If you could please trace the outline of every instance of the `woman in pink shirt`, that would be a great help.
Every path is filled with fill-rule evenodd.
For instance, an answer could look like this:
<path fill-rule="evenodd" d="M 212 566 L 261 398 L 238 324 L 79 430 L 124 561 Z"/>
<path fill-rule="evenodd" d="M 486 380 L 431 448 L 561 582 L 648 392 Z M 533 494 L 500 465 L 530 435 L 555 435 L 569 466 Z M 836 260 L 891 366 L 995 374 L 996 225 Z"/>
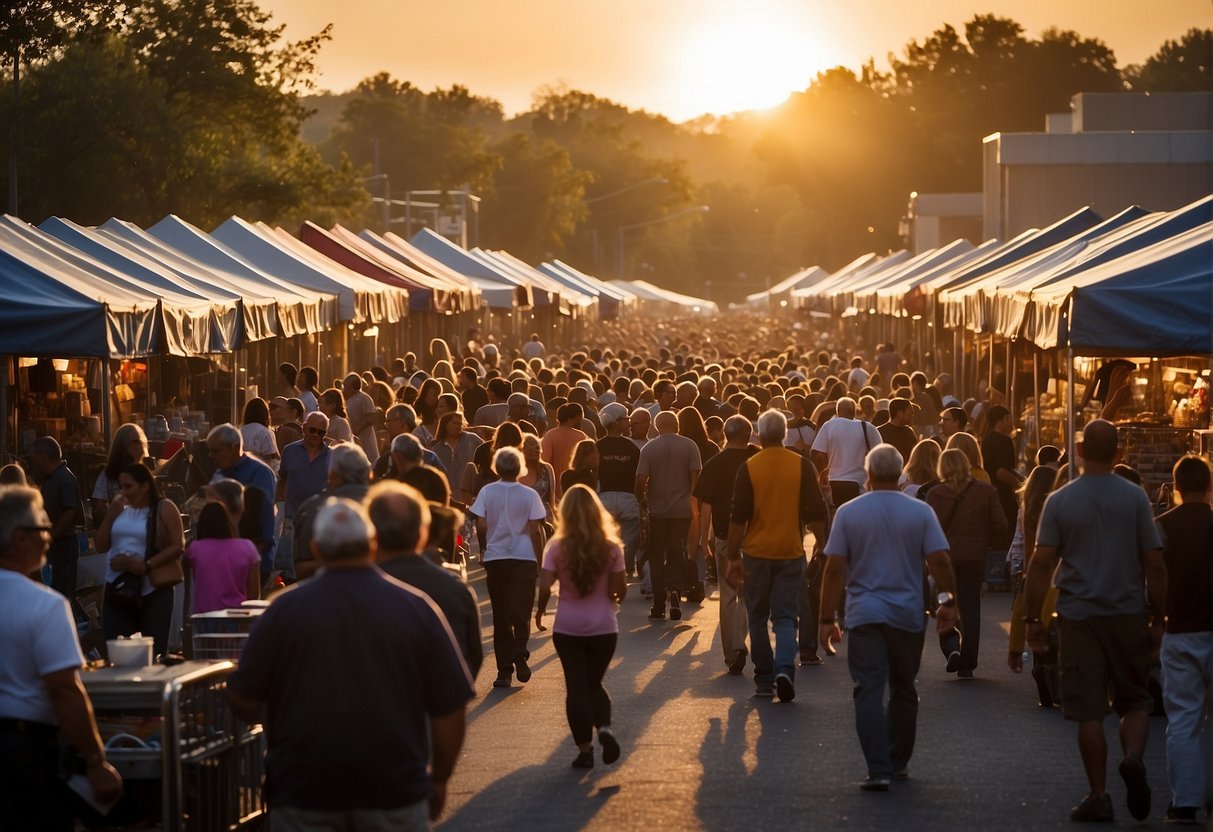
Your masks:
<path fill-rule="evenodd" d="M 226 508 L 220 503 L 207 503 L 202 510 L 196 528 L 195 540 L 187 548 L 183 561 L 187 578 L 192 578 L 194 599 L 192 612 L 196 614 L 240 607 L 244 601 L 258 598 L 260 591 L 259 553 L 255 544 L 247 539 L 238 537 Z"/>
<path fill-rule="evenodd" d="M 604 763 L 611 764 L 620 757 L 620 747 L 610 728 L 610 698 L 601 683 L 616 648 L 618 629 L 615 604 L 623 601 L 626 591 L 623 554 L 616 523 L 591 489 L 579 483 L 566 491 L 560 503 L 557 530 L 544 553 L 535 620 L 537 630 L 546 630 L 543 622 L 553 583 L 559 581 L 561 590 L 553 631 L 553 643 L 562 664 L 566 685 L 566 715 L 579 751 L 571 766 L 590 769 L 595 764 L 592 748 L 593 728 L 597 728 Z"/>

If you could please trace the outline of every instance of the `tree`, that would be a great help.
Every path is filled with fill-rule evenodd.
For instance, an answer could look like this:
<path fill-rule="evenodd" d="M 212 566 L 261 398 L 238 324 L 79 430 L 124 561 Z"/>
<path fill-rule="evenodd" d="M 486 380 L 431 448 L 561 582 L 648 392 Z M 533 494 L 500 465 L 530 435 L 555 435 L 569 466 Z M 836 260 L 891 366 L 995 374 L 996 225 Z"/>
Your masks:
<path fill-rule="evenodd" d="M 1130 67 L 1126 72 L 1128 85 L 1134 91 L 1149 92 L 1213 91 L 1213 30 L 1192 28 L 1178 41 L 1166 40 L 1158 51 L 1141 66 Z"/>

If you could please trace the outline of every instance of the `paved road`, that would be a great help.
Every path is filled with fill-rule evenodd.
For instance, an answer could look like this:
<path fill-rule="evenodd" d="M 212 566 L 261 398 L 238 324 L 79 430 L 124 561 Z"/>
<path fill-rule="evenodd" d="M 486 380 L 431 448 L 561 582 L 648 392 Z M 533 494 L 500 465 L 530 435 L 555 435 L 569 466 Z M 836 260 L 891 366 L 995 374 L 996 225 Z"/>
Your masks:
<path fill-rule="evenodd" d="M 477 684 L 479 696 L 470 706 L 468 738 L 452 784 L 442 830 L 693 830 L 793 829 L 906 830 L 931 828 L 1009 830 L 1073 829 L 1067 813 L 1086 790 L 1071 726 L 1055 711 L 1040 711 L 1029 674 L 1013 675 L 1005 667 L 1005 629 L 1011 600 L 1005 593 L 985 596 L 981 664 L 974 682 L 960 682 L 945 673 L 934 640 L 928 636 L 920 680 L 919 736 L 909 779 L 886 794 L 861 793 L 855 784 L 867 773 L 855 734 L 845 650 L 819 667 L 799 668 L 794 703 L 754 700 L 752 676 L 727 676 L 717 636 L 718 604 L 687 605 L 683 621 L 650 624 L 636 584 L 622 607 L 619 647 L 605 683 L 614 701 L 613 723 L 624 752 L 620 762 L 584 773 L 568 766 L 576 752 L 563 715 L 563 678 L 548 632 L 532 637 L 532 681 L 505 691 L 494 689 L 487 595 L 477 570 L 473 572 L 485 619 L 486 663 Z M 1163 757 L 1163 719 L 1153 719 L 1146 761 L 1155 795 L 1152 819 L 1137 825 L 1124 807 L 1124 787 L 1115 773 L 1116 751 L 1112 752 L 1110 785 L 1119 826 L 1159 827 L 1168 798 Z M 1110 748 L 1116 749 L 1113 721 L 1107 724 Z"/>

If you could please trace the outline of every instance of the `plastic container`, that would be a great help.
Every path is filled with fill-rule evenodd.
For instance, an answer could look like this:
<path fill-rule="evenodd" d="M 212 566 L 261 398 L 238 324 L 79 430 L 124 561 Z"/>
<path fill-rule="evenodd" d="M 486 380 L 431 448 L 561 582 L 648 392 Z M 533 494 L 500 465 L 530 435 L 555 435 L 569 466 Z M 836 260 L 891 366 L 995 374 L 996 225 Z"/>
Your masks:
<path fill-rule="evenodd" d="M 107 651 L 111 664 L 116 667 L 143 667 L 152 665 L 153 652 L 153 639 L 149 637 L 136 637 L 107 640 Z"/>

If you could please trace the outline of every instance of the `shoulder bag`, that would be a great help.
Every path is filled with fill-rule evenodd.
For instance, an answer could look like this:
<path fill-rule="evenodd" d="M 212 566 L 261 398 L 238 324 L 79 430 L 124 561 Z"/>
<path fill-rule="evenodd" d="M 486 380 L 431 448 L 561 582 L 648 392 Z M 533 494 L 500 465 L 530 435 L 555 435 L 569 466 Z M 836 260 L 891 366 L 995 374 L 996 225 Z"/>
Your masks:
<path fill-rule="evenodd" d="M 180 554 L 169 561 L 149 569 L 146 576 L 154 589 L 161 589 L 174 586 L 182 582 L 184 577 Z M 145 556 L 145 562 L 156 554 L 159 525 L 159 509 L 160 501 L 156 501 L 150 506 L 147 536 L 147 550 Z"/>

